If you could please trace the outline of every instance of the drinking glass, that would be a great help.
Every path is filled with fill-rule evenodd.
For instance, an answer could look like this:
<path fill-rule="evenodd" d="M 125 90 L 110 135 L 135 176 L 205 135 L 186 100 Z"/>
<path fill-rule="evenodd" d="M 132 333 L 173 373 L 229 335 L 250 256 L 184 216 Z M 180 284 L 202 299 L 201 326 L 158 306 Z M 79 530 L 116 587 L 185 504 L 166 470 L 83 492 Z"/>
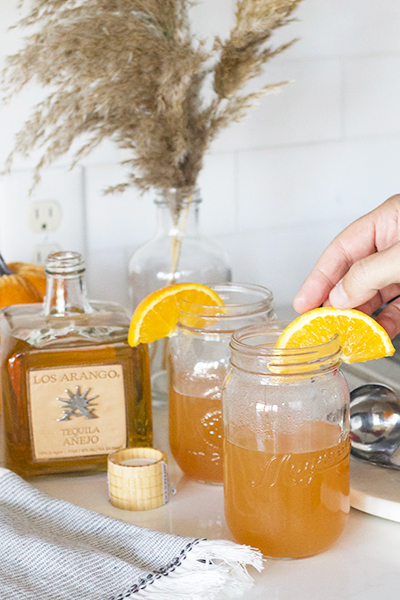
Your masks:
<path fill-rule="evenodd" d="M 256 324 L 263 326 L 275 317 L 272 291 L 260 286 L 244 284 L 227 283 L 212 286 L 224 302 L 224 306 L 199 305 L 189 302 L 182 302 L 176 334 L 169 341 L 168 366 L 169 394 L 169 435 L 171 451 L 181 469 L 190 477 L 203 482 L 212 483 L 223 483 L 222 443 L 221 390 L 227 373 L 230 352 L 229 343 L 232 332 L 245 325 Z"/>
<path fill-rule="evenodd" d="M 337 336 L 326 343 L 307 348 L 277 349 L 275 345 L 284 325 L 276 322 L 271 327 L 246 327 L 234 332 L 230 343 L 231 353 L 231 371 L 223 392 L 224 456 L 224 490 L 226 519 L 229 529 L 238 542 L 259 548 L 266 556 L 278 558 L 299 558 L 314 555 L 328 549 L 341 535 L 350 509 L 349 492 L 349 393 L 346 381 L 340 370 L 340 344 Z"/>

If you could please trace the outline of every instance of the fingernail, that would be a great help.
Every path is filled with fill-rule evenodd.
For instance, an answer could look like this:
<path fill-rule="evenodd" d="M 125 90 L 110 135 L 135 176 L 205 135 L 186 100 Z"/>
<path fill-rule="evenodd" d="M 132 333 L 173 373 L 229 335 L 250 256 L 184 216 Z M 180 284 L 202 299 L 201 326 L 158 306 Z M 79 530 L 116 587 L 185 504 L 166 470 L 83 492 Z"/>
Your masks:
<path fill-rule="evenodd" d="M 337 285 L 333 288 L 329 295 L 329 299 L 333 307 L 340 308 L 346 308 L 349 304 L 349 299 L 343 287 L 342 281 L 339 281 Z"/>

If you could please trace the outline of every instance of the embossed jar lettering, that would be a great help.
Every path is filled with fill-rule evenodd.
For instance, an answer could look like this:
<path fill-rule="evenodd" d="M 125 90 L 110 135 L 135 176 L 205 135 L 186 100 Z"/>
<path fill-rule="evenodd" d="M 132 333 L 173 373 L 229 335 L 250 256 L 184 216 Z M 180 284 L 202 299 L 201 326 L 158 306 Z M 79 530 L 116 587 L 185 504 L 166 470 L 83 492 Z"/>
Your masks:
<path fill-rule="evenodd" d="M 276 350 L 275 343 L 281 331 L 277 322 L 276 329 L 244 328 L 234 333 L 231 340 L 231 371 L 223 393 L 224 445 L 224 480 L 225 512 L 228 525 L 237 541 L 260 548 L 265 555 L 280 558 L 298 558 L 313 555 L 326 549 L 341 535 L 349 512 L 349 425 L 348 410 L 349 396 L 346 381 L 339 371 L 340 348 L 338 338 L 316 348 Z"/>

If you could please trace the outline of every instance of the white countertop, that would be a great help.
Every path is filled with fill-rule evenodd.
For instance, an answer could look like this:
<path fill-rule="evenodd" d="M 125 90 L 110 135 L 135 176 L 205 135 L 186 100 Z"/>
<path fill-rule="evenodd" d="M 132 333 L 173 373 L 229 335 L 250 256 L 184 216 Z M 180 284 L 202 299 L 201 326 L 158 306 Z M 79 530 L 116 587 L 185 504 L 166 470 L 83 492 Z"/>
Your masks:
<path fill-rule="evenodd" d="M 376 517 L 351 509 L 349 520 L 342 536 L 336 544 L 326 552 L 315 557 L 292 561 L 267 559 L 263 573 L 250 569 L 256 585 L 244 595 L 246 600 L 398 600 L 400 596 L 400 523 Z M 183 536 L 228 539 L 233 540 L 224 518 L 222 486 L 210 486 L 189 480 L 180 470 L 169 453 L 168 443 L 167 410 L 155 409 L 154 414 L 155 447 L 166 450 L 169 456 L 169 480 L 176 488 L 176 494 L 172 495 L 168 504 L 158 509 L 140 512 L 125 511 L 115 508 L 109 503 L 106 474 L 74 476 L 70 475 L 35 478 L 30 480 L 33 485 L 53 496 L 93 510 L 105 515 L 146 527 Z"/>
<path fill-rule="evenodd" d="M 325 553 L 306 559 L 287 561 L 268 559 L 262 573 L 258 574 L 254 569 L 249 569 L 255 581 L 253 588 L 241 597 L 247 600 L 400 600 L 400 523 L 373 516 L 351 508 L 350 516 L 344 532 L 336 544 Z M 62 499 L 111 517 L 145 527 L 183 536 L 233 540 L 225 521 L 223 505 L 223 486 L 211 486 L 191 481 L 182 473 L 169 453 L 167 411 L 159 408 L 154 410 L 154 446 L 166 451 L 169 457 L 168 467 L 170 482 L 176 489 L 176 494 L 170 496 L 170 502 L 161 508 L 140 512 L 125 511 L 113 507 L 108 500 L 107 474 L 89 475 L 69 475 L 33 478 L 29 481 L 39 489 L 54 497 Z M 347 375 L 350 389 L 363 382 L 363 376 Z M 279 311 L 280 318 L 294 318 L 289 309 L 284 315 Z M 389 471 L 400 477 L 400 472 Z"/>

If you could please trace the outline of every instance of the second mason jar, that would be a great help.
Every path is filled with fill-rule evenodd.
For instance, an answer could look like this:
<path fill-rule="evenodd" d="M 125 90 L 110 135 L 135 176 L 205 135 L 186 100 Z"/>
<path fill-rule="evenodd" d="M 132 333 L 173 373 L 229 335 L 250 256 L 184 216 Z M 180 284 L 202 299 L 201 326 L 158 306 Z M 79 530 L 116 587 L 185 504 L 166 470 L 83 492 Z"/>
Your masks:
<path fill-rule="evenodd" d="M 234 333 L 231 342 L 231 372 L 223 393 L 225 514 L 229 529 L 238 542 L 259 548 L 267 556 L 279 558 L 299 558 L 313 555 L 325 550 L 335 542 L 342 532 L 350 509 L 349 494 L 349 393 L 346 381 L 339 370 L 341 350 L 338 335 L 326 343 L 307 348 L 277 349 L 276 343 L 282 330 L 276 321 L 273 328 L 246 327 Z"/>
<path fill-rule="evenodd" d="M 168 358 L 169 415 L 169 435 L 171 451 L 178 464 L 188 477 L 207 483 L 223 483 L 221 390 L 226 377 L 230 354 L 229 345 L 230 337 L 235 330 L 246 325 L 264 325 L 275 318 L 274 312 L 273 293 L 262 286 L 242 284 L 228 283 L 212 286 L 224 302 L 224 306 L 220 307 L 194 304 L 189 302 L 182 302 L 176 335 L 170 338 Z"/>

